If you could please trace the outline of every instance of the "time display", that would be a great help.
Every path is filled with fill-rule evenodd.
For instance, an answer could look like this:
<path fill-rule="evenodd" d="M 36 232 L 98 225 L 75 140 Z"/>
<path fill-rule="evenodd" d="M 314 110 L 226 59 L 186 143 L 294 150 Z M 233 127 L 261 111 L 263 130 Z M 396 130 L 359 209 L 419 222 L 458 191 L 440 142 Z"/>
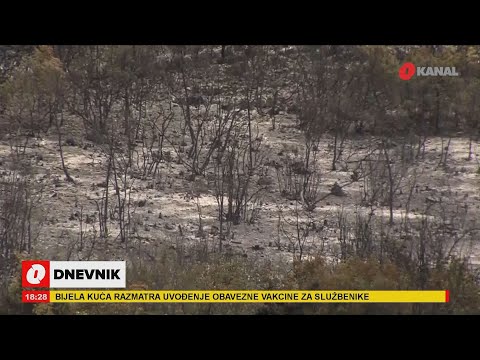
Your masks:
<path fill-rule="evenodd" d="M 49 291 L 23 291 L 22 296 L 22 302 L 27 303 L 49 302 Z"/>

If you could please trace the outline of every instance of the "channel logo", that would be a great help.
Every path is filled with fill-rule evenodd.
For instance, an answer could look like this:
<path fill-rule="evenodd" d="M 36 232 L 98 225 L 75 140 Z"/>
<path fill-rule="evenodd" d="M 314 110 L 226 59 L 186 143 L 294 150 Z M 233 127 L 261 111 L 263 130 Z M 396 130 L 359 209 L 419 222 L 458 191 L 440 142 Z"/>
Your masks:
<path fill-rule="evenodd" d="M 50 261 L 22 261 L 22 287 L 33 287 L 50 288 L 50 276 L 49 278 L 50 270 Z"/>
<path fill-rule="evenodd" d="M 22 261 L 22 286 L 32 288 L 36 287 L 41 288 L 126 288 L 126 261 L 58 261 L 30 260 L 28 261 Z"/>
<path fill-rule="evenodd" d="M 400 79 L 405 80 L 409 80 L 415 75 L 419 77 L 429 77 L 427 76 L 436 77 L 440 76 L 443 77 L 451 76 L 449 77 L 455 77 L 460 75 L 457 71 L 455 67 L 439 67 L 425 66 L 419 67 L 410 62 L 405 62 L 399 69 L 399 74 Z"/>

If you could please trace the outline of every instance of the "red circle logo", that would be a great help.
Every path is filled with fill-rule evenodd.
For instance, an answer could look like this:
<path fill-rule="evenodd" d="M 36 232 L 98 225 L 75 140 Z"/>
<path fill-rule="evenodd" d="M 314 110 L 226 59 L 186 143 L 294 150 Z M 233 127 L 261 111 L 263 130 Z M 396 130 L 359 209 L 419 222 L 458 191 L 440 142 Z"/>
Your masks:
<path fill-rule="evenodd" d="M 413 63 L 409 62 L 407 62 L 400 67 L 399 71 L 399 75 L 400 79 L 405 80 L 410 80 L 413 76 L 415 73 L 415 67 Z"/>

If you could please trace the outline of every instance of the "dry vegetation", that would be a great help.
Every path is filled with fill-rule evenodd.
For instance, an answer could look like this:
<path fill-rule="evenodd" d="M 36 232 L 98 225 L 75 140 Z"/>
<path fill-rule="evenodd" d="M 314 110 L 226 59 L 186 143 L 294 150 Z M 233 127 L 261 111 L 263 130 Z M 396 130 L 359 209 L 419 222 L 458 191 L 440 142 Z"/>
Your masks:
<path fill-rule="evenodd" d="M 480 48 L 463 46 L 306 46 L 0 46 L 0 312 L 47 314 L 286 314 L 386 314 L 477 313 L 480 305 L 477 267 L 480 262 L 479 233 L 480 196 L 479 123 L 476 114 L 478 109 Z M 349 304 L 329 305 L 180 304 L 114 305 L 21 305 L 19 263 L 26 258 L 61 260 L 126 259 L 128 263 L 128 287 L 152 289 L 450 289 L 452 302 L 448 304 L 424 305 Z M 460 78 L 417 78 L 404 82 L 398 78 L 398 67 L 406 61 L 433 66 L 457 66 Z"/>

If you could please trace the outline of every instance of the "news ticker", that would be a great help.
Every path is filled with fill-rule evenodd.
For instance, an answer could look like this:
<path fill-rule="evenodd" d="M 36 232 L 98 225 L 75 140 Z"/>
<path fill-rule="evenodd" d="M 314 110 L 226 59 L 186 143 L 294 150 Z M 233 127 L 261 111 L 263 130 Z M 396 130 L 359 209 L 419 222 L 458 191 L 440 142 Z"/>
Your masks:
<path fill-rule="evenodd" d="M 449 290 L 415 291 L 381 291 L 357 290 L 351 291 L 345 290 L 311 291 L 293 290 L 289 291 L 233 290 L 208 290 L 198 291 L 190 290 L 108 290 L 104 291 L 96 290 L 23 290 L 22 295 L 22 301 L 26 303 L 449 303 Z"/>
<path fill-rule="evenodd" d="M 80 303 L 187 303 L 312 303 L 442 303 L 449 302 L 449 290 L 414 291 L 325 290 L 272 290 L 268 291 L 254 290 L 108 290 L 110 289 L 126 289 L 126 261 L 69 261 L 25 260 L 22 264 L 22 288 L 43 288 L 43 290 L 23 290 L 22 295 L 22 301 L 29 303 Z M 74 289 L 83 290 L 46 290 L 49 289 Z M 106 290 L 85 290 L 87 289 L 108 289 Z"/>

